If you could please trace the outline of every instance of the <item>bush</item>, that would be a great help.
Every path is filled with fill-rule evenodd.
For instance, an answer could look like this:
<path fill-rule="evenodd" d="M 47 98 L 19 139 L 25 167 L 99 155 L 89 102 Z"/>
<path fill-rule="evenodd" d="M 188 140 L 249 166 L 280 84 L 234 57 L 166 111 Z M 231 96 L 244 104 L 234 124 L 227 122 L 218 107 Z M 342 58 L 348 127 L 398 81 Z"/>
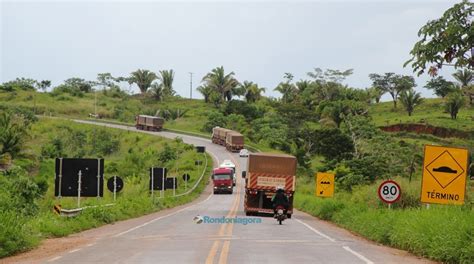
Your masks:
<path fill-rule="evenodd" d="M 212 129 L 217 126 L 221 127 L 225 127 L 227 121 L 223 114 L 219 112 L 213 111 L 211 112 L 209 112 L 207 122 L 203 125 L 202 130 L 204 132 L 212 132 Z"/>

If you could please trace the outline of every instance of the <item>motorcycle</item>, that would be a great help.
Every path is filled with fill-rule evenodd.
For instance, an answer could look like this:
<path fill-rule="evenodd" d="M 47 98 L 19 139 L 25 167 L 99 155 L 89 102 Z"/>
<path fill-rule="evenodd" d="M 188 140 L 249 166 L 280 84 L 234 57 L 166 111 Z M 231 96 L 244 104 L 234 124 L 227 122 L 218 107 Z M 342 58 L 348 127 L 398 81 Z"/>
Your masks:
<path fill-rule="evenodd" d="M 281 225 L 283 221 L 287 218 L 287 216 L 285 212 L 285 208 L 282 206 L 277 206 L 276 209 L 276 215 L 275 217 L 279 223 Z"/>

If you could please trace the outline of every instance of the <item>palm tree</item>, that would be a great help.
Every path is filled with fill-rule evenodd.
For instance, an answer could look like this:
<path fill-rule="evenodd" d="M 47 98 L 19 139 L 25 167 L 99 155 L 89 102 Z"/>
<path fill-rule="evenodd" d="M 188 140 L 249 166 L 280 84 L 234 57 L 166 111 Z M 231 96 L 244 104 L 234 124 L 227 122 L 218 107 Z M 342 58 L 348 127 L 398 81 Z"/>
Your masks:
<path fill-rule="evenodd" d="M 468 69 L 463 69 L 465 70 L 459 70 L 455 72 L 452 76 L 458 81 L 461 86 L 462 91 L 468 96 L 471 106 L 473 104 L 474 96 L 474 90 L 471 85 L 474 81 L 474 72 Z"/>
<path fill-rule="evenodd" d="M 453 92 L 449 94 L 448 94 L 446 102 L 446 109 L 450 114 L 452 119 L 456 119 L 457 117 L 457 115 L 460 109 L 464 104 L 464 99 L 463 95 L 459 92 Z"/>
<path fill-rule="evenodd" d="M 129 84 L 131 84 L 135 83 L 139 88 L 141 93 L 145 94 L 150 87 L 153 81 L 157 79 L 158 77 L 155 73 L 148 70 L 146 70 L 138 69 L 138 70 L 131 73 L 129 78 L 128 79 Z"/>
<path fill-rule="evenodd" d="M 292 82 L 294 76 L 290 73 L 285 73 L 283 78 L 287 80 L 286 81 L 280 82 L 276 88 L 274 88 L 274 91 L 276 91 L 282 94 L 282 101 L 286 103 L 293 101 L 295 99 L 297 92 L 297 88 Z"/>
<path fill-rule="evenodd" d="M 230 101 L 232 98 L 232 90 L 236 88 L 240 83 L 234 78 L 235 72 L 230 72 L 229 74 L 225 74 L 223 66 L 220 67 L 214 68 L 211 72 L 205 75 L 202 80 L 205 84 L 205 85 L 211 87 L 215 91 L 220 94 L 223 99 Z"/>
<path fill-rule="evenodd" d="M 422 98 L 420 93 L 418 93 L 413 89 L 411 89 L 407 91 L 404 91 L 400 94 L 399 99 L 405 108 L 408 113 L 409 116 L 411 116 L 415 108 L 423 102 L 423 98 Z"/>
<path fill-rule="evenodd" d="M 214 91 L 211 87 L 206 85 L 202 85 L 197 88 L 197 91 L 201 93 L 204 97 L 205 103 L 208 103 L 210 101 L 210 97 L 211 95 Z"/>
<path fill-rule="evenodd" d="M 255 102 L 261 99 L 262 95 L 261 94 L 265 92 L 266 89 L 262 87 L 262 88 L 257 86 L 259 85 L 249 81 L 244 81 L 242 85 L 241 84 L 241 88 L 244 92 L 244 95 L 247 102 Z"/>
<path fill-rule="evenodd" d="M 173 88 L 174 72 L 171 68 L 171 70 L 165 70 L 159 71 L 158 79 L 162 82 L 161 83 L 163 91 L 163 95 L 166 96 L 172 96 L 176 93 L 175 92 Z"/>

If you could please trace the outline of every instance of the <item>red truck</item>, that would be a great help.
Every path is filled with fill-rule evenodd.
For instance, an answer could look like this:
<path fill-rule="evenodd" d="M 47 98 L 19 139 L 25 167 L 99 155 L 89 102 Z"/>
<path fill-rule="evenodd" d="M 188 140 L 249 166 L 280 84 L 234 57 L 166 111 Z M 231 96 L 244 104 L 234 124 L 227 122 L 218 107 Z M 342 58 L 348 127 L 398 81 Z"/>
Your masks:
<path fill-rule="evenodd" d="M 223 193 L 223 192 L 232 194 L 233 192 L 233 172 L 231 169 L 227 168 L 217 168 L 212 171 L 213 190 L 214 194 L 219 193 Z"/>
<path fill-rule="evenodd" d="M 296 177 L 296 170 L 297 162 L 294 156 L 284 154 L 266 153 L 250 153 L 248 158 L 247 169 L 245 176 L 246 179 L 244 205 L 244 210 L 246 215 L 259 214 L 257 213 L 274 214 L 271 199 L 275 193 L 278 186 L 283 187 L 290 203 L 287 213 L 288 218 L 291 218 L 293 207 L 293 199 L 295 191 Z"/>

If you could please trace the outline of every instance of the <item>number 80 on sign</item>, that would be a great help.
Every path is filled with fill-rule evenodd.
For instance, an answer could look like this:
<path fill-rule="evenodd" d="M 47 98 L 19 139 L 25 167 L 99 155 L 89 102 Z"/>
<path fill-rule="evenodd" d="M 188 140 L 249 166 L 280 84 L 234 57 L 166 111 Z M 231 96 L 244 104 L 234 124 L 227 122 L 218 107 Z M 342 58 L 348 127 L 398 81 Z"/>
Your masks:
<path fill-rule="evenodd" d="M 378 191 L 378 195 L 381 200 L 386 203 L 390 204 L 394 203 L 400 199 L 401 195 L 401 189 L 399 185 L 396 182 L 391 180 L 386 180 L 388 181 L 385 181 L 379 186 Z"/>

